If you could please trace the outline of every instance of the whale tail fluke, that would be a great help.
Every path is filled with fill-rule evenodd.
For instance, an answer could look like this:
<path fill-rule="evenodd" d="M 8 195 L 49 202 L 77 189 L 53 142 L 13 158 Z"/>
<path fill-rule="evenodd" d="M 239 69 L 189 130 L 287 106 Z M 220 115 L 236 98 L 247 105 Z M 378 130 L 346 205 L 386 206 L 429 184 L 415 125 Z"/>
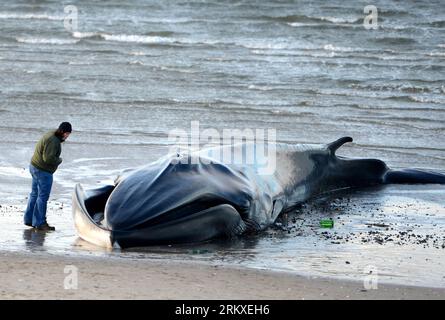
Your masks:
<path fill-rule="evenodd" d="M 334 155 L 336 151 L 337 150 L 343 145 L 346 143 L 351 142 L 353 141 L 352 137 L 343 137 L 327 145 L 327 147 L 331 152 Z"/>
<path fill-rule="evenodd" d="M 384 184 L 445 184 L 445 175 L 440 173 L 423 170 L 413 169 L 405 169 L 401 170 L 390 170 L 385 174 L 384 179 Z"/>

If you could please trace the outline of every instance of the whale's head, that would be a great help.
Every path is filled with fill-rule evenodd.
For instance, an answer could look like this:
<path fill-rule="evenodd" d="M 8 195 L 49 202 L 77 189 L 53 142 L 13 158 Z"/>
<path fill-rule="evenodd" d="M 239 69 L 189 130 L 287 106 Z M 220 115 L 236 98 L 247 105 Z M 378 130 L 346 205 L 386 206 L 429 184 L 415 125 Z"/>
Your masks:
<path fill-rule="evenodd" d="M 225 204 L 230 205 L 243 216 L 248 209 L 252 196 L 252 189 L 248 181 L 241 174 L 222 163 L 214 162 L 210 163 L 199 157 L 190 155 L 182 156 L 169 155 L 158 161 L 129 172 L 118 178 L 115 188 L 108 198 L 104 210 L 104 223 L 109 229 L 120 230 L 136 229 L 157 224 L 178 220 L 210 208 Z"/>

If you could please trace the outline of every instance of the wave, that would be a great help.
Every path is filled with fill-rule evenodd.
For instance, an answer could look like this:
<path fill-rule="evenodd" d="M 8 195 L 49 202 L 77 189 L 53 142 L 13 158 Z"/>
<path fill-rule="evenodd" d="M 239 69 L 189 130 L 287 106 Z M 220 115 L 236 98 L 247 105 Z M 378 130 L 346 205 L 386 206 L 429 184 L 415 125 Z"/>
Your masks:
<path fill-rule="evenodd" d="M 406 95 L 402 95 L 404 96 L 391 96 L 382 98 L 382 99 L 387 100 L 391 100 L 403 102 L 411 102 L 424 103 L 437 104 L 441 104 L 445 103 L 445 101 L 443 100 L 439 100 L 431 98 L 425 97 Z"/>
<path fill-rule="evenodd" d="M 73 32 L 72 36 L 77 39 L 93 39 L 110 41 L 134 43 L 149 44 L 206 44 L 210 45 L 219 43 L 217 41 L 203 40 L 203 41 L 187 39 L 185 38 L 183 39 L 165 36 L 153 35 L 145 35 L 123 34 L 112 34 L 97 32 Z"/>
<path fill-rule="evenodd" d="M 380 23 L 379 25 L 379 29 L 391 31 L 403 31 L 408 32 L 412 31 L 414 32 L 422 29 L 415 25 L 404 25 L 386 24 Z"/>
<path fill-rule="evenodd" d="M 74 44 L 78 42 L 79 42 L 79 40 L 71 39 L 51 38 L 31 38 L 33 37 L 27 38 L 21 37 L 17 37 L 16 40 L 17 42 L 31 44 L 48 44 L 57 45 Z"/>
<path fill-rule="evenodd" d="M 354 24 L 361 23 L 363 20 L 363 18 L 344 18 L 326 17 L 320 17 L 318 18 L 322 21 L 326 21 L 337 24 Z"/>
<path fill-rule="evenodd" d="M 172 37 L 149 35 L 125 34 L 113 34 L 98 32 L 73 32 L 72 36 L 77 39 L 94 39 L 119 42 L 140 43 L 144 44 L 189 45 L 235 45 L 250 49 L 299 49 L 287 42 L 283 42 L 279 43 L 275 42 L 244 41 L 230 42 L 222 40 L 204 39 L 195 39 L 176 37 Z"/>
<path fill-rule="evenodd" d="M 38 14 L 32 14 L 14 13 L 0 12 L 0 19 L 28 19 L 49 20 L 53 20 L 60 21 L 64 20 L 65 17 L 61 16 L 45 14 L 46 13 Z"/>
<path fill-rule="evenodd" d="M 414 56 L 398 55 L 389 56 L 391 55 L 384 56 L 378 55 L 374 57 L 375 59 L 387 61 L 387 60 L 396 61 L 406 62 L 407 61 L 421 61 L 426 59 L 418 55 Z M 383 49 L 382 52 L 384 51 Z"/>
<path fill-rule="evenodd" d="M 203 45 L 212 46 L 216 45 L 229 46 L 239 46 L 247 49 L 256 50 L 312 50 L 323 56 L 321 52 L 325 51 L 332 52 L 369 52 L 369 49 L 348 47 L 336 46 L 332 44 L 328 44 L 321 46 L 301 45 L 284 40 L 279 40 L 267 41 L 243 39 L 231 41 L 208 39 L 194 39 L 185 37 L 169 36 L 174 33 L 169 34 L 163 33 L 166 36 L 154 35 L 122 34 L 114 34 L 99 32 L 73 32 L 72 35 L 75 39 L 93 39 L 109 41 L 134 43 L 168 45 Z M 132 55 L 139 55 L 138 52 Z M 253 53 L 262 54 L 259 52 L 255 52 Z"/>
<path fill-rule="evenodd" d="M 187 69 L 186 67 L 183 68 L 175 66 L 158 66 L 157 69 L 164 71 L 175 72 L 180 73 L 191 74 L 198 73 L 198 70 L 192 70 L 192 67 L 188 67 L 191 69 Z"/>
<path fill-rule="evenodd" d="M 248 88 L 248 89 L 252 90 L 265 91 L 269 91 L 278 90 L 279 88 L 270 87 L 270 86 L 253 85 L 249 85 Z"/>
<path fill-rule="evenodd" d="M 81 61 L 70 61 L 69 60 L 68 65 L 90 65 L 94 64 L 93 62 Z"/>
<path fill-rule="evenodd" d="M 129 52 L 129 55 L 136 56 L 144 56 L 149 55 L 145 52 L 139 51 L 133 51 Z"/>
<path fill-rule="evenodd" d="M 331 44 L 327 44 L 322 47 L 322 49 L 327 51 L 342 52 L 361 52 L 366 50 L 361 48 L 343 47 L 335 46 Z"/>
<path fill-rule="evenodd" d="M 152 54 L 147 52 L 141 51 L 131 51 L 127 53 L 128 55 L 133 56 L 137 56 L 154 57 L 158 57 L 161 55 L 157 54 Z"/>
<path fill-rule="evenodd" d="M 436 89 L 428 87 L 423 86 L 405 85 L 392 85 L 388 84 L 384 85 L 366 85 L 353 83 L 349 85 L 350 88 L 363 90 L 380 91 L 398 91 L 406 93 L 431 93 L 435 91 L 439 93 L 439 89 Z"/>
<path fill-rule="evenodd" d="M 338 23 L 334 25 L 329 23 L 317 22 L 291 22 L 286 24 L 288 25 L 295 28 L 306 28 L 317 29 L 338 28 L 358 28 L 361 26 L 357 24 L 343 23 Z"/>
<path fill-rule="evenodd" d="M 427 54 L 430 56 L 434 56 L 445 57 L 445 52 L 431 52 Z"/>
<path fill-rule="evenodd" d="M 297 15 L 287 15 L 285 16 L 260 16 L 259 19 L 271 21 L 289 23 L 322 22 L 332 24 L 356 24 L 361 22 L 364 18 L 344 18 L 325 16 L 315 17 L 317 16 Z"/>
<path fill-rule="evenodd" d="M 295 22 L 291 22 L 286 24 L 293 27 L 320 27 L 325 26 L 324 24 L 316 23 L 311 23 Z"/>
<path fill-rule="evenodd" d="M 94 32 L 76 32 L 78 31 L 74 32 L 73 31 L 72 36 L 75 38 L 80 39 L 87 38 L 100 37 L 100 33 Z"/>
<path fill-rule="evenodd" d="M 78 39 L 91 38 L 101 38 L 105 40 L 109 40 L 127 42 L 140 42 L 144 43 L 161 42 L 172 42 L 176 41 L 175 38 L 170 38 L 175 32 L 165 31 L 159 32 L 152 32 L 145 35 L 137 35 L 119 34 L 115 35 L 106 33 L 98 32 L 73 32 L 72 35 L 73 37 Z"/>
<path fill-rule="evenodd" d="M 42 20 L 49 20 L 62 21 L 67 17 L 62 15 L 57 15 L 45 13 L 26 13 L 4 12 L 0 12 L 0 19 L 21 19 L 25 20 L 29 19 Z M 159 19 L 154 18 L 146 20 L 143 22 L 154 23 L 159 23 L 172 24 L 183 23 L 206 22 L 213 20 L 196 19 L 192 19 L 184 17 L 185 18 L 157 18 Z"/>
<path fill-rule="evenodd" d="M 177 41 L 175 39 L 157 36 L 149 36 L 133 35 L 119 34 L 121 35 L 105 34 L 100 34 L 99 36 L 105 40 L 111 41 L 124 42 L 146 43 L 150 44 L 151 43 L 173 43 Z"/>
<path fill-rule="evenodd" d="M 328 44 L 320 46 L 306 46 L 291 44 L 286 42 L 278 43 L 273 43 L 256 42 L 252 43 L 239 43 L 239 45 L 249 49 L 253 49 L 257 50 L 252 53 L 261 54 L 268 54 L 268 52 L 263 52 L 259 50 L 268 50 L 272 49 L 283 50 L 312 51 L 315 55 L 308 55 L 317 57 L 326 55 L 321 52 L 325 51 L 332 52 L 367 52 L 371 51 L 363 48 L 359 48 L 336 46 L 332 44 Z M 288 52 L 292 55 L 302 55 L 301 52 L 297 52 Z"/>
<path fill-rule="evenodd" d="M 297 49 L 297 48 L 288 43 L 284 42 L 280 43 L 266 42 L 262 42 L 254 41 L 252 42 L 242 42 L 236 43 L 240 46 L 249 49 L 273 49 L 277 50 L 286 49 Z"/>
<path fill-rule="evenodd" d="M 439 100 L 425 97 L 413 96 L 408 96 L 408 99 L 411 101 L 415 102 L 428 103 L 437 104 L 441 104 L 445 103 L 445 100 Z"/>

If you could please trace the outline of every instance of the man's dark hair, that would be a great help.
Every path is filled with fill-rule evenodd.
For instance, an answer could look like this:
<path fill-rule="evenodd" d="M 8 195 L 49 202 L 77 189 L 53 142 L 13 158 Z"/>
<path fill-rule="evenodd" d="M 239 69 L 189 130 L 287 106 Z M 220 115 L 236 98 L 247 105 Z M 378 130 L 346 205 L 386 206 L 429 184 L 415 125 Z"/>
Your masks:
<path fill-rule="evenodd" d="M 72 127 L 70 123 L 68 122 L 62 122 L 59 126 L 59 128 L 55 131 L 55 135 L 63 141 L 63 137 L 64 133 L 68 132 L 72 132 Z"/>

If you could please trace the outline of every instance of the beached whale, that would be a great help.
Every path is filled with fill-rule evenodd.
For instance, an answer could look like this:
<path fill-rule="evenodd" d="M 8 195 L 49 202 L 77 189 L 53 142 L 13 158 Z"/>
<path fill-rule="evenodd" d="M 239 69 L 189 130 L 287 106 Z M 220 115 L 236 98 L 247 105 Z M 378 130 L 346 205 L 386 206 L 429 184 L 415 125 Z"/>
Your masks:
<path fill-rule="evenodd" d="M 169 155 L 138 169 L 126 171 L 115 180 L 115 184 L 92 190 L 84 191 L 80 184 L 76 185 L 73 195 L 73 213 L 75 226 L 80 237 L 99 246 L 111 247 L 117 243 L 121 248 L 147 245 L 200 242 L 223 237 L 231 237 L 253 231 L 263 230 L 275 222 L 280 213 L 312 198 L 341 189 L 395 183 L 434 183 L 445 184 L 445 175 L 416 169 L 390 170 L 383 161 L 376 159 L 352 159 L 336 156 L 335 151 L 345 143 L 353 141 L 349 136 L 326 145 L 296 145 L 274 144 L 275 167 L 271 172 L 261 173 L 260 166 L 264 159 L 256 159 L 247 163 L 246 157 L 236 158 L 243 160 L 225 163 L 222 154 L 229 149 L 235 155 L 244 154 L 259 147 L 253 144 L 243 144 L 203 150 L 195 153 Z"/>

